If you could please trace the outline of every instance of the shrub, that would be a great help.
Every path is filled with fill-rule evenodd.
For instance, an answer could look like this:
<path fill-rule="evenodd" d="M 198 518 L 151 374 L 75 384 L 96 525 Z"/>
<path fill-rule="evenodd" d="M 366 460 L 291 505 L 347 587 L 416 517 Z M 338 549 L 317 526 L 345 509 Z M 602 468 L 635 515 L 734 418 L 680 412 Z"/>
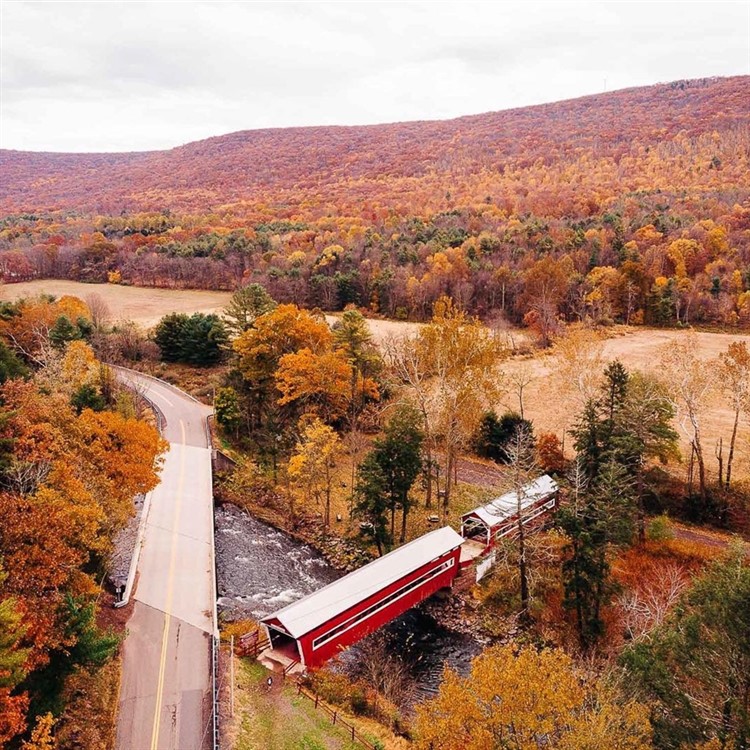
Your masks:
<path fill-rule="evenodd" d="M 533 439 L 533 428 L 532 423 L 514 412 L 507 412 L 500 417 L 492 411 L 485 414 L 473 439 L 473 448 L 478 455 L 502 463 L 508 463 L 509 457 L 506 448 L 519 429 L 525 429 L 528 435 Z"/>
<path fill-rule="evenodd" d="M 660 542 L 665 541 L 674 537 L 674 533 L 668 516 L 664 515 L 660 515 L 650 521 L 647 530 L 647 537 L 649 541 Z"/>
<path fill-rule="evenodd" d="M 541 433 L 537 441 L 536 450 L 538 463 L 543 471 L 559 475 L 564 474 L 566 467 L 566 463 L 562 448 L 560 439 L 553 433 Z"/>

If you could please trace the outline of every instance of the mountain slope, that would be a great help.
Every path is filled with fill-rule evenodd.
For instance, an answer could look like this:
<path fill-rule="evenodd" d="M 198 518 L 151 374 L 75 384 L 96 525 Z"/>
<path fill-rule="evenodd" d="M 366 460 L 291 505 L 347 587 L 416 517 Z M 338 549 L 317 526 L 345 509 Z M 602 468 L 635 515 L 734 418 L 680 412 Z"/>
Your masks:
<path fill-rule="evenodd" d="M 517 196 L 550 202 L 550 193 L 570 185 L 595 203 L 624 191 L 698 187 L 701 191 L 742 184 L 747 175 L 750 77 L 686 81 L 608 93 L 557 103 L 434 122 L 416 122 L 357 127 L 315 127 L 244 131 L 196 142 L 165 151 L 112 154 L 67 154 L 0 151 L 0 210 L 7 212 L 66 208 L 101 212 L 127 210 L 204 210 L 239 201 L 296 204 L 311 200 L 332 202 L 340 207 L 361 201 L 429 210 L 445 208 L 444 194 L 451 191 L 453 200 L 512 199 L 510 210 L 519 210 Z M 574 212 L 563 197 L 559 211 Z"/>

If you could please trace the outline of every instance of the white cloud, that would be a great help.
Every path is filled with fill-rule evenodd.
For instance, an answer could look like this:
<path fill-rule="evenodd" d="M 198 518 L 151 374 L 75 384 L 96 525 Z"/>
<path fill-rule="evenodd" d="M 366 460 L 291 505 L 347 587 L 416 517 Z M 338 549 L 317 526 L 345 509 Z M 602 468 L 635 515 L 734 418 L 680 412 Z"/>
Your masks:
<path fill-rule="evenodd" d="M 0 21 L 0 144 L 5 148 L 40 150 L 136 150 L 171 147 L 192 140 L 249 128 L 325 124 L 355 124 L 450 117 L 568 98 L 610 89 L 684 78 L 750 73 L 750 6 L 745 2 L 485 3 L 16 2 L 5 2 Z"/>

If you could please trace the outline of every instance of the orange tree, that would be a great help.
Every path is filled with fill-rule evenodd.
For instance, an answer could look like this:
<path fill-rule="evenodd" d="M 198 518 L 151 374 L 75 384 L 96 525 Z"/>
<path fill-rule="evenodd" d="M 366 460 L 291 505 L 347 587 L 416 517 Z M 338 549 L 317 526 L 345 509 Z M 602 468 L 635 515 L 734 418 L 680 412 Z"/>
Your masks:
<path fill-rule="evenodd" d="M 6 646 L 11 655 L 23 653 L 23 681 L 8 674 L 0 655 L 0 702 L 24 712 L 27 694 L 30 701 L 30 716 L 60 708 L 58 700 L 64 679 L 76 665 L 98 666 L 109 657 L 118 640 L 99 631 L 95 622 L 95 599 L 104 559 L 111 549 L 113 536 L 133 511 L 133 495 L 150 490 L 158 480 L 158 456 L 165 446 L 154 429 L 145 424 L 113 412 L 74 411 L 63 383 L 54 391 L 55 380 L 47 377 L 42 391 L 35 381 L 8 380 L 1 389 L 0 440 L 4 453 L 0 468 L 3 489 L 0 493 L 0 554 L 6 574 L 0 582 L 0 608 L 11 609 L 21 617 L 15 630 L 22 635 Z M 18 732 L 18 722 L 2 730 Z"/>

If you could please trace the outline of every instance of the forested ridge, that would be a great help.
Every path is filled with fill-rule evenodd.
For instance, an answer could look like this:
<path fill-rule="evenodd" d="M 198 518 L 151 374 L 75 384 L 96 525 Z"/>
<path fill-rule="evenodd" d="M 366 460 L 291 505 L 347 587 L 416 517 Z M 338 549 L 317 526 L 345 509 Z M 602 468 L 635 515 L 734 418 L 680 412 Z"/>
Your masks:
<path fill-rule="evenodd" d="M 524 182 L 541 167 L 572 168 L 569 179 L 590 192 L 585 173 L 593 166 L 608 167 L 609 175 L 588 175 L 605 199 L 608 184 L 631 190 L 655 188 L 648 165 L 661 162 L 662 179 L 672 178 L 681 183 L 726 184 L 726 180 L 697 180 L 673 170 L 685 156 L 695 156 L 702 148 L 710 152 L 705 168 L 712 157 L 746 144 L 748 77 L 681 82 L 604 94 L 556 103 L 440 121 L 349 127 L 311 127 L 243 131 L 196 142 L 166 151 L 110 154 L 67 154 L 3 152 L 2 166 L 6 176 L 1 194 L 4 210 L 30 210 L 64 208 L 103 211 L 171 209 L 175 211 L 217 209 L 221 203 L 237 200 L 293 202 L 294 197 L 276 191 L 290 190 L 332 201 L 341 209 L 363 198 L 418 209 L 443 210 L 443 194 L 431 195 L 438 186 L 452 191 L 456 200 L 506 197 L 475 192 L 483 187 L 504 189 L 501 178 Z M 507 206 L 517 213 L 551 207 L 537 204 L 541 197 Z M 565 215 L 571 207 L 562 202 L 553 214 Z M 574 171 L 585 164 L 591 165 L 578 176 Z M 414 184 L 393 182 L 404 178 L 416 180 Z M 542 193 L 529 184 L 529 193 Z"/>
<path fill-rule="evenodd" d="M 427 318 L 436 299 L 447 293 L 469 311 L 485 316 L 498 310 L 512 320 L 536 326 L 547 339 L 561 319 L 665 325 L 707 322 L 736 326 L 750 318 L 749 233 L 750 77 L 685 81 L 452 120 L 357 127 L 321 127 L 244 131 L 158 152 L 121 154 L 61 154 L 0 152 L 4 180 L 0 188 L 0 271 L 5 281 L 52 277 L 145 285 L 232 289 L 250 282 L 261 282 L 277 300 L 338 310 L 351 303 L 391 317 Z"/>

